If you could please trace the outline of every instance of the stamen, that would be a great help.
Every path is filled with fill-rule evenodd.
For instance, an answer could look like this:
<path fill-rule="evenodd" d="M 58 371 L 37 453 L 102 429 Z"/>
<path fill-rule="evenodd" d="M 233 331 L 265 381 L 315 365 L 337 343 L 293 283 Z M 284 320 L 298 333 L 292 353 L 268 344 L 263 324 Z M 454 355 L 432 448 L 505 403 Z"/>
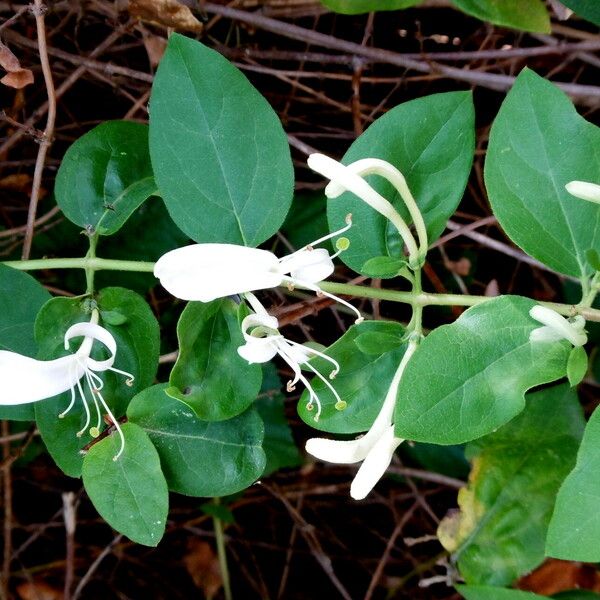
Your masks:
<path fill-rule="evenodd" d="M 329 375 L 330 379 L 334 379 L 340 370 L 340 365 L 336 360 L 329 356 L 313 348 L 299 343 L 288 339 L 285 339 L 286 342 L 294 346 L 299 346 L 308 352 L 313 354 L 333 364 L 335 369 Z"/>
<path fill-rule="evenodd" d="M 314 241 L 309 244 L 282 258 L 279 262 L 284 261 L 297 254 L 307 250 L 312 250 L 316 246 L 321 243 L 344 233 L 349 230 L 352 226 L 352 214 L 348 213 L 345 218 L 345 226 Z"/>
<path fill-rule="evenodd" d="M 283 281 L 289 281 L 314 292 L 330 298 L 352 310 L 357 316 L 355 323 L 358 324 L 365 320 L 361 314 L 358 309 L 348 302 L 338 297 L 323 290 L 316 285 L 311 283 L 289 277 L 290 276 L 284 276 Z"/>
<path fill-rule="evenodd" d="M 91 416 L 88 404 L 81 384 L 81 380 L 77 380 L 77 385 L 84 408 L 86 415 L 86 420 L 84 425 L 82 429 L 76 433 L 76 437 L 80 437 L 88 430 L 91 420 Z"/>
<path fill-rule="evenodd" d="M 119 435 L 121 444 L 118 453 L 113 457 L 113 461 L 117 461 L 123 452 L 125 447 L 125 440 L 124 435 L 120 426 L 117 420 L 114 416 L 112 412 L 105 401 L 101 393 L 98 390 L 97 394 L 100 401 L 106 413 L 109 417 L 112 423 Z"/>
<path fill-rule="evenodd" d="M 336 399 L 336 406 L 339 404 L 344 404 L 344 402 L 339 395 L 331 383 L 324 376 L 308 363 L 306 365 L 316 376 L 322 380 L 325 385 L 329 388 L 334 395 Z M 320 408 L 319 411 L 320 413 Z"/>
<path fill-rule="evenodd" d="M 128 387 L 132 386 L 135 380 L 135 376 L 132 374 L 123 370 L 118 369 L 113 367 L 111 367 L 107 370 L 123 375 L 127 378 L 125 382 Z"/>
<path fill-rule="evenodd" d="M 90 428 L 89 432 L 92 437 L 98 437 L 92 434 L 92 430 L 98 430 L 98 435 L 102 424 L 102 416 L 96 395 L 100 393 L 101 388 L 95 387 L 92 379 L 90 371 L 86 369 L 85 374 L 86 380 L 91 394 L 93 399 L 97 417 L 97 423 L 95 427 Z"/>

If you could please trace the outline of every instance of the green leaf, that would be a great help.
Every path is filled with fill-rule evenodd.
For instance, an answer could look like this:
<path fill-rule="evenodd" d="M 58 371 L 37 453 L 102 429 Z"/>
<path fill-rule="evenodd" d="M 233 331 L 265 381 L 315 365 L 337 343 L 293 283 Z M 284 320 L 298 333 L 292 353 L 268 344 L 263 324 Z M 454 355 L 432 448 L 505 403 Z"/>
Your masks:
<path fill-rule="evenodd" d="M 463 11 L 484 21 L 489 21 L 495 24 L 533 32 L 550 33 L 550 19 L 543 0 L 486 0 L 451 0 L 455 5 Z"/>
<path fill-rule="evenodd" d="M 598 475 L 600 467 L 600 410 L 596 409 L 592 415 L 586 427 L 575 467 L 566 479 L 559 492 L 547 539 L 546 550 L 548 555 L 557 558 L 587 562 L 600 562 L 600 546 L 597 541 L 600 537 L 600 513 L 598 509 L 600 498 L 600 479 Z"/>
<path fill-rule="evenodd" d="M 319 193 L 296 193 L 285 221 L 281 228 L 281 232 L 294 248 L 298 249 L 311 243 L 329 233 L 326 212 L 326 196 L 321 192 Z M 329 239 L 318 246 L 332 250 L 333 247 Z"/>
<path fill-rule="evenodd" d="M 96 510 L 109 525 L 135 542 L 149 546 L 157 546 L 164 533 L 168 509 L 168 489 L 161 467 L 158 454 L 147 434 L 138 426 L 132 423 L 122 424 L 122 429 L 125 439 L 125 448 L 122 455 L 115 461 L 113 458 L 120 449 L 120 437 L 114 433 L 93 445 L 84 458 L 82 473 L 84 486 Z"/>
<path fill-rule="evenodd" d="M 463 195 L 473 160 L 474 144 L 474 110 L 471 94 L 467 92 L 452 92 L 432 95 L 399 105 L 375 121 L 352 145 L 342 160 L 345 165 L 364 158 L 378 158 L 388 161 L 403 173 L 425 220 L 430 244 L 441 234 Z M 388 220 L 349 192 L 328 201 L 328 219 L 332 231 L 343 228 L 348 212 L 353 215 L 353 227 L 345 234 L 351 241 L 350 248 L 339 257 L 355 271 L 365 274 L 362 269 L 366 262 L 374 257 L 402 258 L 402 245 L 400 236 Z M 392 203 L 405 220 L 410 223 L 408 211 L 394 188 L 383 178 L 372 175 L 366 178 L 374 188 Z"/>
<path fill-rule="evenodd" d="M 177 334 L 179 342 L 179 355 L 170 376 L 170 387 L 166 390 L 170 396 L 185 403 L 192 408 L 199 418 L 208 421 L 218 421 L 228 419 L 240 414 L 250 406 L 259 392 L 262 378 L 260 365 L 247 363 L 236 351 L 244 342 L 239 323 L 236 303 L 228 298 L 207 303 L 190 302 L 183 311 L 177 326 Z"/>
<path fill-rule="evenodd" d="M 154 80 L 150 105 L 150 152 L 157 182 L 171 217 L 182 230 L 197 242 L 228 242 L 250 246 L 256 246 L 274 234 L 283 222 L 291 203 L 293 190 L 293 171 L 287 138 L 274 111 L 240 71 L 218 53 L 196 41 L 173 33 Z"/>
<path fill-rule="evenodd" d="M 587 372 L 588 366 L 588 359 L 586 351 L 583 347 L 574 347 L 570 352 L 567 365 L 567 376 L 571 387 L 577 386 L 584 378 Z"/>
<path fill-rule="evenodd" d="M 255 405 L 264 423 L 265 431 L 263 446 L 266 456 L 266 465 L 263 476 L 267 476 L 282 468 L 295 467 L 302 464 L 302 459 L 293 438 L 290 427 L 285 415 L 284 397 L 281 391 L 281 384 L 275 366 L 271 363 L 266 363 L 263 369 L 263 386 Z"/>
<path fill-rule="evenodd" d="M 586 19 L 595 24 L 600 26 L 600 5 L 597 0 L 561 0 L 562 4 L 572 9 L 577 15 Z"/>
<path fill-rule="evenodd" d="M 600 595 L 590 591 L 584 590 L 571 590 L 563 592 L 553 595 L 552 597 L 558 600 L 600 600 Z"/>
<path fill-rule="evenodd" d="M 590 249 L 586 251 L 586 259 L 588 263 L 594 271 L 600 271 L 600 253 L 595 249 Z"/>
<path fill-rule="evenodd" d="M 422 0 L 321 0 L 322 4 L 333 11 L 338 13 L 351 15 L 379 11 L 388 11 L 402 9 L 417 5 Z"/>
<path fill-rule="evenodd" d="M 407 265 L 407 261 L 400 258 L 395 258 L 388 256 L 382 256 L 380 257 L 375 257 L 368 260 L 361 266 L 361 272 L 370 277 L 379 278 L 389 278 L 397 276 L 400 270 Z"/>
<path fill-rule="evenodd" d="M 34 324 L 37 313 L 41 308 L 51 297 L 47 290 L 32 277 L 24 272 L 16 270 L 0 264 L 0 350 L 12 351 L 32 357 L 37 354 L 37 346 L 34 336 Z M 33 403 L 15 406 L 0 406 L 0 419 L 7 419 L 21 421 L 32 421 L 35 417 Z"/>
<path fill-rule="evenodd" d="M 526 252 L 559 272 L 579 277 L 588 275 L 591 271 L 586 258 L 589 249 L 600 250 L 600 206 L 574 197 L 566 191 L 565 186 L 571 180 L 600 181 L 600 129 L 580 116 L 567 96 L 552 84 L 528 69 L 524 69 L 507 96 L 491 129 L 489 146 L 485 166 L 485 181 L 494 213 L 510 238 Z"/>
<path fill-rule="evenodd" d="M 488 586 L 473 586 L 457 585 L 455 589 L 467 600 L 546 600 L 547 596 L 541 596 L 531 592 L 496 587 Z"/>
<path fill-rule="evenodd" d="M 404 343 L 402 337 L 404 330 L 393 333 L 388 333 L 373 331 L 369 331 L 359 334 L 354 341 L 359 350 L 364 354 L 371 355 L 380 355 L 384 353 L 392 351 L 400 347 Z"/>
<path fill-rule="evenodd" d="M 468 486 L 460 490 L 458 500 L 462 512 L 452 514 L 441 522 L 438 534 L 446 549 L 453 553 L 462 577 L 470 584 L 508 585 L 543 562 L 546 534 L 558 489 L 574 463 L 584 426 L 584 421 L 576 393 L 565 384 L 528 395 L 527 407 L 521 415 L 496 432 L 468 445 L 466 454 L 473 464 Z"/>
<path fill-rule="evenodd" d="M 105 288 L 98 295 L 97 302 L 100 312 L 117 312 L 127 316 L 127 320 L 120 325 L 99 321 L 114 337 L 117 343 L 115 367 L 133 374 L 135 379 L 131 387 L 127 386 L 125 376 L 112 372 L 105 372 L 100 375 L 104 383 L 102 395 L 117 418 L 124 414 L 128 403 L 135 394 L 152 384 L 157 370 L 159 350 L 159 333 L 158 324 L 150 308 L 142 297 L 131 291 L 121 288 Z M 43 440 L 52 457 L 60 468 L 69 476 L 77 477 L 81 474 L 82 458 L 80 450 L 94 439 L 86 432 L 79 437 L 75 434 L 82 429 L 85 422 L 85 413 L 80 398 L 63 420 L 57 417 L 69 404 L 71 396 L 70 391 L 53 398 L 35 404 L 35 418 Z M 64 333 L 73 323 L 90 320 L 89 301 L 73 298 L 55 298 L 44 304 L 34 325 L 39 346 L 39 358 L 52 359 L 69 353 L 64 348 Z M 91 357 L 105 358 L 106 354 L 100 343 L 96 343 Z M 92 413 L 92 425 L 95 425 L 94 403 L 90 401 Z M 87 391 L 87 398 L 91 397 L 84 380 L 82 384 Z M 74 349 L 79 343 L 75 340 Z"/>
<path fill-rule="evenodd" d="M 326 354 L 338 362 L 340 366 L 339 374 L 330 382 L 347 406 L 342 411 L 335 408 L 337 400 L 327 386 L 317 377 L 313 377 L 311 384 L 322 405 L 322 412 L 319 420 L 315 422 L 315 408 L 311 412 L 307 408 L 309 397 L 308 392 L 304 392 L 298 404 L 298 412 L 301 418 L 313 428 L 332 433 L 351 434 L 365 431 L 369 429 L 380 409 L 394 374 L 406 348 L 406 344 L 396 345 L 391 349 L 384 343 L 378 352 L 374 354 L 374 349 L 370 344 L 366 354 L 356 341 L 364 334 L 382 335 L 384 340 L 391 338 L 398 340 L 402 338 L 404 330 L 400 323 L 381 321 L 366 321 L 349 328 L 343 336 L 327 349 Z M 312 359 L 310 364 L 326 378 L 332 370 L 332 364 L 322 359 Z"/>
<path fill-rule="evenodd" d="M 144 200 L 158 192 L 153 176 L 148 149 L 148 127 L 142 124 L 123 121 L 110 121 L 101 124 L 78 139 L 66 152 L 56 177 L 55 193 L 58 204 L 68 219 L 84 229 L 90 226 L 101 235 L 110 235 L 119 230 L 132 213 Z"/>
<path fill-rule="evenodd" d="M 225 421 L 215 422 L 201 421 L 187 405 L 166 395 L 166 384 L 159 384 L 146 389 L 136 396 L 129 406 L 127 413 L 129 420 L 143 428 L 158 451 L 165 476 L 170 490 L 190 496 L 207 497 L 225 496 L 244 489 L 253 483 L 262 474 L 265 464 L 265 455 L 261 446 L 265 429 L 257 412 L 251 409 L 236 417 Z"/>
<path fill-rule="evenodd" d="M 467 442 L 492 432 L 522 411 L 525 405 L 525 392 L 535 386 L 554 381 L 565 376 L 568 357 L 571 347 L 566 341 L 551 343 L 529 343 L 529 333 L 540 325 L 527 314 L 536 302 L 517 296 L 505 296 L 489 300 L 464 312 L 454 323 L 437 328 L 425 338 L 409 362 L 400 383 L 395 414 L 396 435 L 406 439 L 447 445 Z"/>

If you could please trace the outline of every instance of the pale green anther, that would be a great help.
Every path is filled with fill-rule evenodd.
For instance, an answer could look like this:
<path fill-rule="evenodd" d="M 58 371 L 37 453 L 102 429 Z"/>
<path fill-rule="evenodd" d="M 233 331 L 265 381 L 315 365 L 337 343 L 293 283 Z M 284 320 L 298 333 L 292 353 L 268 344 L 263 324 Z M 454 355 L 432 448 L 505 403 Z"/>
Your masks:
<path fill-rule="evenodd" d="M 335 246 L 338 251 L 343 252 L 341 251 L 346 251 L 350 246 L 350 240 L 346 237 L 341 237 L 336 240 Z"/>
<path fill-rule="evenodd" d="M 336 410 L 341 411 L 346 409 L 347 407 L 347 402 L 343 400 L 339 400 L 341 401 L 336 402 L 335 407 Z"/>

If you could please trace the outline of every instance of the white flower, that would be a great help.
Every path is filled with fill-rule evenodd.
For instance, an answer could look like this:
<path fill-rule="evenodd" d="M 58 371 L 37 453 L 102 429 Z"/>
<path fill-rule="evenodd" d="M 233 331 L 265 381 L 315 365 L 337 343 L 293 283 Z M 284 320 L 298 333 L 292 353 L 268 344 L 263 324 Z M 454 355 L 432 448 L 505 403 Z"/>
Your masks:
<path fill-rule="evenodd" d="M 252 303 L 259 311 L 245 317 L 242 322 L 242 330 L 246 343 L 238 348 L 239 355 L 250 363 L 264 363 L 279 355 L 288 365 L 292 370 L 295 376 L 287 384 L 287 392 L 293 391 L 298 381 L 302 382 L 308 391 L 310 399 L 307 408 L 311 411 L 316 404 L 317 409 L 314 420 L 318 422 L 322 409 L 320 401 L 306 377 L 302 374 L 301 365 L 316 375 L 331 391 L 337 399 L 336 408 L 343 409 L 345 405 L 328 379 L 314 368 L 308 361 L 316 355 L 332 364 L 333 369 L 329 374 L 329 379 L 334 379 L 340 368 L 339 364 L 332 358 L 316 350 L 285 338 L 278 330 L 278 320 L 264 311 L 253 299 Z"/>
<path fill-rule="evenodd" d="M 543 327 L 535 328 L 530 334 L 529 338 L 531 342 L 551 342 L 565 339 L 575 346 L 584 346 L 587 342 L 587 336 L 585 332 L 585 320 L 580 314 L 568 320 L 564 317 L 552 309 L 540 305 L 536 305 L 529 311 L 529 315 L 535 320 L 542 323 Z"/>
<path fill-rule="evenodd" d="M 588 182 L 580 181 L 572 181 L 567 183 L 565 187 L 568 192 L 575 197 L 595 203 L 600 204 L 600 185 Z"/>
<path fill-rule="evenodd" d="M 342 464 L 351 464 L 364 461 L 357 473 L 352 483 L 350 493 L 353 499 L 359 500 L 364 499 L 383 475 L 391 462 L 394 452 L 403 440 L 394 436 L 393 415 L 400 381 L 406 366 L 417 347 L 417 341 L 411 340 L 390 385 L 381 409 L 368 432 L 362 437 L 349 441 L 342 441 L 319 438 L 309 439 L 306 444 L 306 451 L 318 459 L 328 462 Z"/>
<path fill-rule="evenodd" d="M 90 428 L 89 432 L 94 438 L 99 435 L 102 422 L 101 406 L 110 418 L 121 439 L 121 447 L 114 460 L 120 456 L 124 448 L 124 438 L 119 424 L 102 396 L 103 381 L 96 373 L 109 370 L 126 376 L 128 385 L 132 384 L 134 376 L 113 366 L 117 348 L 116 341 L 110 332 L 98 325 L 98 311 L 94 310 L 90 323 L 77 323 L 68 329 L 64 337 L 64 346 L 68 351 L 72 338 L 85 337 L 77 351 L 72 354 L 57 359 L 45 361 L 38 360 L 10 351 L 0 351 L 0 405 L 17 405 L 49 399 L 70 389 L 72 398 L 68 406 L 58 417 L 63 418 L 74 406 L 76 399 L 76 387 L 85 410 L 86 420 L 84 427 L 76 434 L 80 437 L 88 428 L 91 421 L 91 415 L 81 379 L 85 380 L 94 403 L 97 419 L 96 426 Z M 109 350 L 110 357 L 101 361 L 95 360 L 90 356 L 94 341 L 99 341 Z"/>
<path fill-rule="evenodd" d="M 386 218 L 395 226 L 406 245 L 411 263 L 415 266 L 419 265 L 426 255 L 428 244 L 426 229 L 422 215 L 412 195 L 404 177 L 398 169 L 386 161 L 372 158 L 362 159 L 348 165 L 343 164 L 325 155 L 316 153 L 309 156 L 307 162 L 310 168 L 331 180 L 325 190 L 327 198 L 336 198 L 346 191 L 350 191 Z M 415 225 L 419 240 L 419 248 L 407 224 L 392 204 L 374 189 L 362 178 L 372 174 L 383 177 L 393 185 L 403 200 Z"/>
<path fill-rule="evenodd" d="M 344 228 L 325 236 L 289 255 L 279 258 L 269 251 L 230 244 L 197 244 L 173 250 L 162 256 L 155 265 L 154 274 L 171 294 L 183 300 L 209 302 L 218 298 L 275 287 L 284 284 L 305 288 L 331 298 L 353 310 L 357 315 L 357 321 L 363 320 L 358 310 L 349 303 L 320 289 L 318 283 L 331 275 L 334 271 L 333 259 L 347 246 L 347 238 L 341 238 L 340 250 L 331 257 L 325 248 L 313 248 L 318 244 L 343 233 L 351 227 L 351 215 L 347 215 Z"/>

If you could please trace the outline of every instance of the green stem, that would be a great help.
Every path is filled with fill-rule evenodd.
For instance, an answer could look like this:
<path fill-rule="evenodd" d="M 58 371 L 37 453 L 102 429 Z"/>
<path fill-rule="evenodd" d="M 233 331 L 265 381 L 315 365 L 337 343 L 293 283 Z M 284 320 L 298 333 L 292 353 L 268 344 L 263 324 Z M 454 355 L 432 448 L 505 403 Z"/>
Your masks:
<path fill-rule="evenodd" d="M 94 294 L 94 282 L 95 274 L 96 270 L 89 266 L 85 268 L 86 280 L 86 293 L 90 296 Z M 94 233 L 89 238 L 89 249 L 85 259 L 92 260 L 96 258 L 96 248 L 98 241 L 98 235 Z"/>
<path fill-rule="evenodd" d="M 413 306 L 474 306 L 493 299 L 485 296 L 454 294 L 442 294 L 421 292 L 417 294 L 411 291 L 398 291 L 332 282 L 320 282 L 319 287 L 332 294 L 376 299 L 409 304 Z M 24 271 L 48 269 L 70 269 L 74 268 L 100 270 L 113 270 L 131 272 L 145 272 L 152 273 L 155 263 L 147 262 L 83 257 L 85 258 L 66 258 L 44 259 L 21 261 L 7 261 L 0 264 Z M 581 305 L 566 304 L 547 302 L 539 302 L 539 304 L 553 309 L 565 316 L 582 315 L 586 320 L 600 322 L 600 310 Z"/>
<path fill-rule="evenodd" d="M 225 600 L 232 600 L 233 596 L 232 595 L 230 579 L 226 551 L 226 547 L 222 522 L 217 516 L 213 516 L 213 521 L 216 540 L 217 550 Z M 216 505 L 220 505 L 220 498 L 213 498 L 213 503 Z"/>
<path fill-rule="evenodd" d="M 587 308 L 591 307 L 597 295 L 600 288 L 600 272 L 596 272 L 591 281 L 586 279 L 582 280 L 582 299 L 578 306 L 578 307 Z"/>

